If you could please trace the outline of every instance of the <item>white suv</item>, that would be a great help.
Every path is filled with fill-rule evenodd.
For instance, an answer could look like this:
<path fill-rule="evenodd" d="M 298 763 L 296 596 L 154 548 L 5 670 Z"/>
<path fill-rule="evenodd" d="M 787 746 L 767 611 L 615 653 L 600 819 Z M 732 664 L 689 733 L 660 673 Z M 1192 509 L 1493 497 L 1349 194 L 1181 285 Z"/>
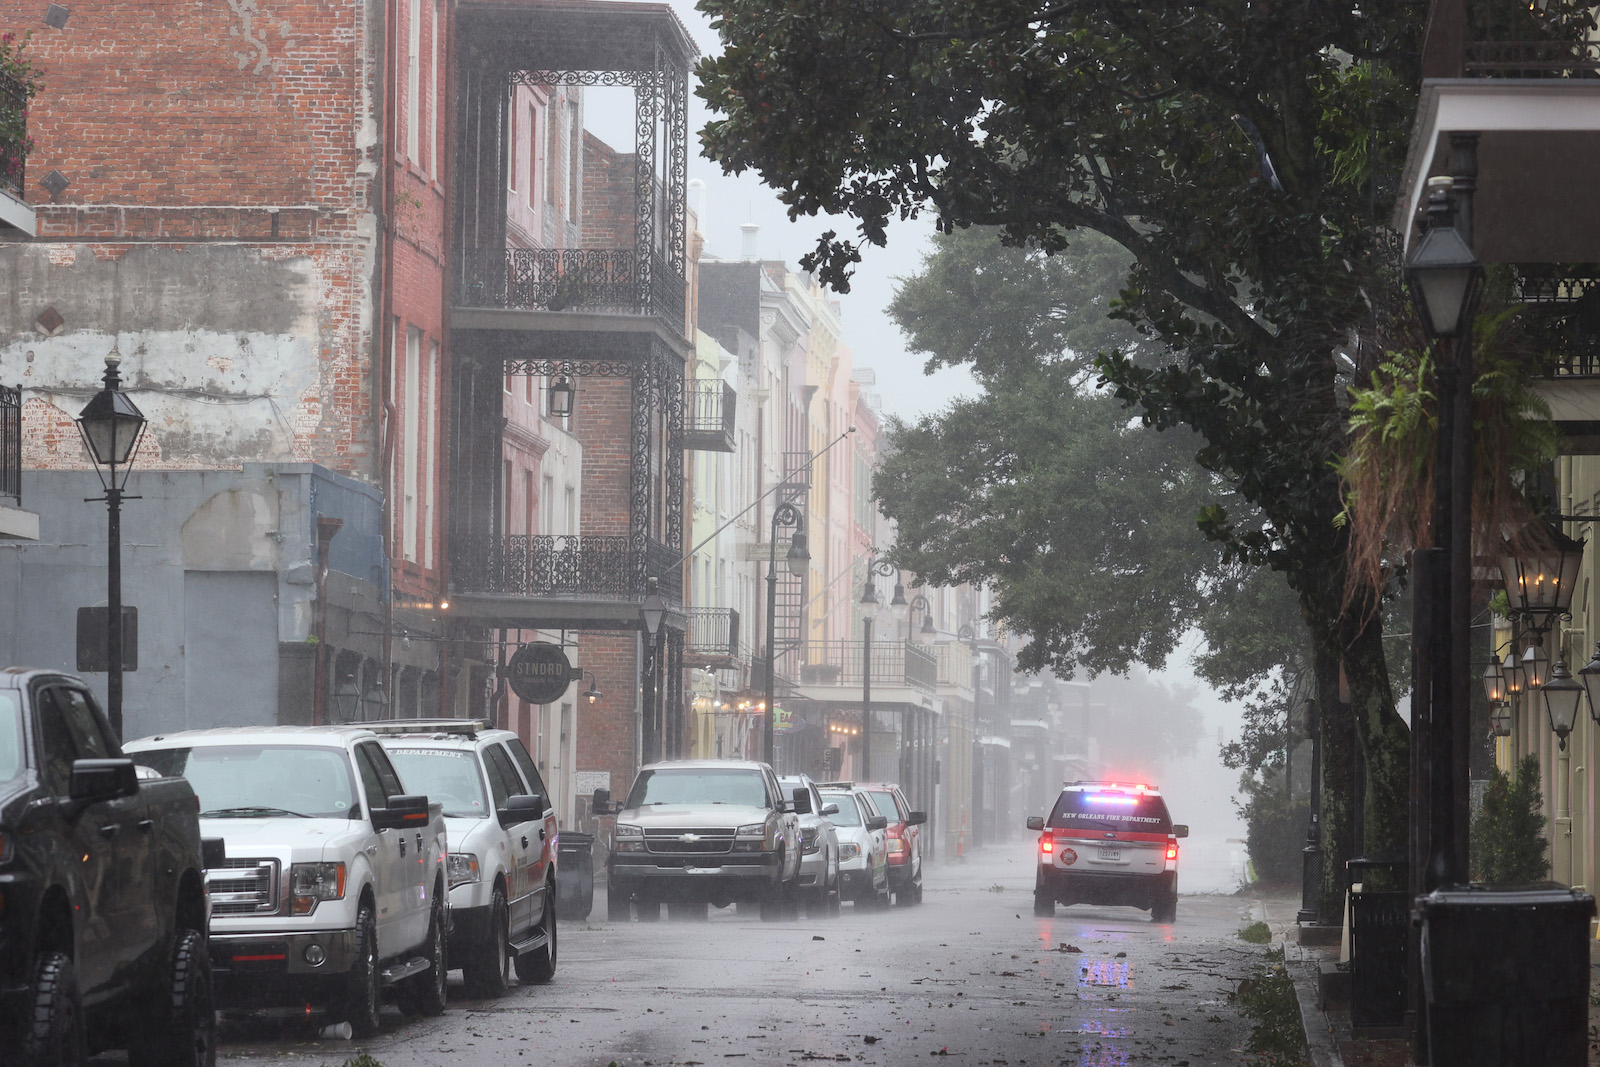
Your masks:
<path fill-rule="evenodd" d="M 1075 782 L 1064 787 L 1048 819 L 1036 816 L 1027 819 L 1027 828 L 1039 831 L 1034 909 L 1035 916 L 1053 916 L 1055 904 L 1127 905 L 1150 911 L 1153 922 L 1172 923 L 1177 914 L 1178 839 L 1188 836 L 1188 826 L 1173 823 L 1159 790 L 1149 785 L 1108 782 Z"/>
<path fill-rule="evenodd" d="M 512 964 L 524 984 L 549 982 L 554 976 L 557 956 L 556 893 L 557 820 L 550 796 L 530 755 L 516 734 L 473 720 L 400 720 L 372 725 L 405 783 L 442 805 L 451 847 L 447 863 L 451 914 L 450 965 L 461 968 L 470 994 L 495 997 L 506 991 Z"/>
<path fill-rule="evenodd" d="M 420 1014 L 439 1014 L 445 1007 L 446 935 L 446 829 L 440 806 L 407 791 L 375 734 L 362 727 L 279 727 L 188 730 L 126 743 L 124 753 L 164 775 L 186 777 L 199 799 L 201 834 L 225 840 L 226 863 L 206 873 L 212 909 L 209 945 L 219 1007 L 246 1009 L 316 1005 L 345 1020 L 363 1037 L 378 1032 L 380 988 L 391 984 Z"/>

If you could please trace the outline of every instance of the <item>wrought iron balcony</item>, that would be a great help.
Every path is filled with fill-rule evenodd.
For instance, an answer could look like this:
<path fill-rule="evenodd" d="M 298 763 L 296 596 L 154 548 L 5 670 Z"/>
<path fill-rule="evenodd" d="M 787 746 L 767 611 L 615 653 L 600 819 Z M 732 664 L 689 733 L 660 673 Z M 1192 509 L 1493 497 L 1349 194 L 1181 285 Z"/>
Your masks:
<path fill-rule="evenodd" d="M 932 693 L 938 683 L 936 658 L 928 647 L 911 642 L 886 641 L 872 645 L 871 678 L 874 685 L 886 687 L 908 687 Z M 836 686 L 860 690 L 863 680 L 864 649 L 859 641 L 807 641 L 803 647 L 805 662 L 801 669 L 802 684 Z"/>
<path fill-rule="evenodd" d="M 812 481 L 813 455 L 810 451 L 783 452 L 784 471 L 783 486 L 793 489 L 809 489 Z"/>
<path fill-rule="evenodd" d="M 9 135 L 0 133 L 0 190 L 19 202 L 25 200 L 25 162 L 28 138 L 23 130 L 28 103 L 28 96 L 22 85 L 9 76 L 0 74 L 0 114 L 6 118 L 0 129 L 11 127 L 20 132 Z"/>
<path fill-rule="evenodd" d="M 20 387 L 13 388 L 0 385 L 0 498 L 9 497 L 20 505 L 21 453 L 21 394 Z"/>
<path fill-rule="evenodd" d="M 464 307 L 521 309 L 542 311 L 656 315 L 681 329 L 685 316 L 686 281 L 659 254 L 641 258 L 633 248 L 575 248 L 571 249 L 511 248 L 500 251 L 477 252 L 464 257 L 457 285 L 456 303 Z"/>
<path fill-rule="evenodd" d="M 682 439 L 685 449 L 733 453 L 735 449 L 735 414 L 737 394 L 732 385 L 719 381 L 707 382 L 689 382 L 685 384 L 686 396 L 684 424 Z"/>
<path fill-rule="evenodd" d="M 1594 7 L 1586 0 L 1435 0 L 1423 52 L 1424 77 L 1559 78 L 1594 77 L 1600 69 L 1600 39 L 1597 35 Z"/>
<path fill-rule="evenodd" d="M 732 669 L 737 666 L 741 658 L 738 641 L 740 617 L 737 609 L 727 608 L 692 607 L 685 609 L 688 623 L 684 654 L 687 665 L 715 669 Z"/>
<path fill-rule="evenodd" d="M 536 598 L 566 598 L 599 597 L 619 599 L 643 598 L 648 574 L 658 577 L 660 594 L 670 602 L 681 601 L 681 572 L 675 567 L 661 565 L 675 561 L 678 553 L 651 540 L 644 547 L 644 566 L 640 566 L 640 551 L 628 536 L 561 535 L 508 535 L 497 542 L 469 542 L 457 555 L 452 565 L 452 585 L 460 593 Z"/>

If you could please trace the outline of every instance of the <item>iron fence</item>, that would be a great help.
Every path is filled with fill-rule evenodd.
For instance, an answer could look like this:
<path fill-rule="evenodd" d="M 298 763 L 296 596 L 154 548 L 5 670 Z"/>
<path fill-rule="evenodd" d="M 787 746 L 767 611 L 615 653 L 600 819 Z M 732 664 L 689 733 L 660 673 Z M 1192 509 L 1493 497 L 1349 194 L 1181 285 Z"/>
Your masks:
<path fill-rule="evenodd" d="M 21 459 L 21 387 L 7 387 L 0 384 L 0 497 L 9 497 L 20 505 Z"/>
<path fill-rule="evenodd" d="M 1435 4 L 1424 49 L 1425 77 L 1482 77 L 1547 78 L 1594 77 L 1600 69 L 1600 41 L 1594 8 L 1588 0 L 1450 0 Z"/>
<path fill-rule="evenodd" d="M 932 692 L 937 684 L 937 662 L 930 648 L 911 642 L 886 641 L 872 645 L 870 665 L 872 682 L 888 686 L 904 685 Z M 861 643 L 853 640 L 807 641 L 804 646 L 805 661 L 801 677 L 812 684 L 836 685 L 859 688 L 863 680 L 864 651 Z"/>
<path fill-rule="evenodd" d="M 28 145 L 24 119 L 29 103 L 27 92 L 21 83 L 8 75 L 0 74 L 0 113 L 4 117 L 0 122 L 0 142 L 0 189 L 19 201 L 25 200 L 25 163 Z"/>
<path fill-rule="evenodd" d="M 740 617 L 737 609 L 727 608 L 692 607 L 685 610 L 688 621 L 685 654 L 692 661 L 699 659 L 711 659 L 730 661 L 738 658 L 738 648 Z"/>
<path fill-rule="evenodd" d="M 686 284 L 660 256 L 651 257 L 649 277 L 645 277 L 639 255 L 631 248 L 511 248 L 496 252 L 481 252 L 465 256 L 455 298 L 461 306 L 659 315 L 680 328 L 683 322 Z"/>
<path fill-rule="evenodd" d="M 731 449 L 735 430 L 737 392 L 730 384 L 720 381 L 687 383 L 684 427 L 683 432 L 687 441 L 708 440 L 727 443 Z"/>
<path fill-rule="evenodd" d="M 470 541 L 452 563 L 453 586 L 462 593 L 525 597 L 603 596 L 624 599 L 644 596 L 646 576 L 658 576 L 660 594 L 672 603 L 681 600 L 681 573 L 672 564 L 678 554 L 659 542 L 647 541 L 644 554 L 645 566 L 640 567 L 640 554 L 629 536 L 567 535 L 506 535 L 498 543 L 486 540 Z"/>

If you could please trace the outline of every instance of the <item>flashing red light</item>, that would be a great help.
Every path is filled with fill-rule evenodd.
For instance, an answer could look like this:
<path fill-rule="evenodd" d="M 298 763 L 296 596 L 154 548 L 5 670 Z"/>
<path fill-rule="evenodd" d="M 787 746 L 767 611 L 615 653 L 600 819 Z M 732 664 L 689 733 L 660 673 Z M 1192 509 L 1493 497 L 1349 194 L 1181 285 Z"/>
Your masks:
<path fill-rule="evenodd" d="M 1169 845 L 1166 851 L 1166 860 L 1176 860 L 1178 851 L 1177 846 L 1173 845 Z"/>
<path fill-rule="evenodd" d="M 1041 843 L 1041 853 L 1049 854 L 1053 852 L 1053 842 L 1050 840 L 1043 840 Z"/>

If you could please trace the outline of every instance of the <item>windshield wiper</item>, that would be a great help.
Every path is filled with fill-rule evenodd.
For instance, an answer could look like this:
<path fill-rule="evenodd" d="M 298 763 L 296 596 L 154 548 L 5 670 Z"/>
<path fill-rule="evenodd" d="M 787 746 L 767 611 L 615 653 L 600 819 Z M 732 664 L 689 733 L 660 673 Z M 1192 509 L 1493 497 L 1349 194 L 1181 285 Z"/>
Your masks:
<path fill-rule="evenodd" d="M 201 812 L 199 817 L 237 817 L 241 818 L 256 817 L 291 816 L 305 818 L 312 818 L 312 816 L 301 813 L 274 807 L 252 806 L 242 806 Z"/>

